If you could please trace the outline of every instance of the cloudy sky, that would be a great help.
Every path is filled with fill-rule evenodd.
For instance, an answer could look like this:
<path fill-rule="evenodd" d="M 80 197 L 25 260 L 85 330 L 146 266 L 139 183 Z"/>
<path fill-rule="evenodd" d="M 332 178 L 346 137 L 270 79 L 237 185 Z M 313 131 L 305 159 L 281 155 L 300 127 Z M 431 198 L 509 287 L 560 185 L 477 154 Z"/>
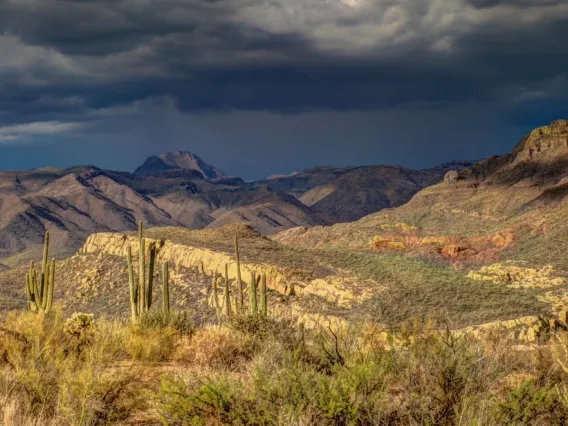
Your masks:
<path fill-rule="evenodd" d="M 171 150 L 190 150 L 230 174 L 253 178 L 321 165 L 396 164 L 420 168 L 455 159 L 473 159 L 508 151 L 527 130 L 568 115 L 568 2 L 562 0 L 85 0 L 0 0 L 0 169 L 23 169 L 53 165 L 93 164 L 105 168 L 132 170 L 149 155 Z"/>

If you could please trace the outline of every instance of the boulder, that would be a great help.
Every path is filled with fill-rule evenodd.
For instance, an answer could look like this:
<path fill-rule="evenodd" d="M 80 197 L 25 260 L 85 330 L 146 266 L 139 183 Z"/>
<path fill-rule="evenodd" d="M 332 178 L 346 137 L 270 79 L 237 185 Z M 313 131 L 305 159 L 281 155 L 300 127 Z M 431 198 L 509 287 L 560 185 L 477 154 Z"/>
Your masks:
<path fill-rule="evenodd" d="M 459 173 L 455 170 L 451 170 L 447 172 L 444 177 L 444 182 L 450 184 L 456 184 L 459 178 Z"/>

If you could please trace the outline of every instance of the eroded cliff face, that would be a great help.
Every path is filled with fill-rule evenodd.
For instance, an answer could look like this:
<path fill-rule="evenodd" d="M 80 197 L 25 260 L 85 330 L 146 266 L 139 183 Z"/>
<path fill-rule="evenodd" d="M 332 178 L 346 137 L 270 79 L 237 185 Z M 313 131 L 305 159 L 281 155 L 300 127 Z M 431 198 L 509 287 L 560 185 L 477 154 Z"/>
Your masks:
<path fill-rule="evenodd" d="M 513 158 L 513 165 L 523 162 L 551 162 L 555 161 L 561 157 L 568 155 L 568 120 L 556 120 L 549 125 L 537 128 L 532 131 L 521 140 L 512 152 Z"/>

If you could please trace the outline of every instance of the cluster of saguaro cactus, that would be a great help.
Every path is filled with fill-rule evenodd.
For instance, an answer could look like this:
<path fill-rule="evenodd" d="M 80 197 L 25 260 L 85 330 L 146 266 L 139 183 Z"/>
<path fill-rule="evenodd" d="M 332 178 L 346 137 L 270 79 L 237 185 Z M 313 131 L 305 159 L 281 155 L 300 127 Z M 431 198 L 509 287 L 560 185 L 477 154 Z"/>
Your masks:
<path fill-rule="evenodd" d="M 245 314 L 244 301 L 243 280 L 242 282 L 240 259 L 238 237 L 235 237 L 235 253 L 237 268 L 237 285 L 238 295 L 231 297 L 230 283 L 228 270 L 230 265 L 225 264 L 225 273 L 222 279 L 223 283 L 223 307 L 220 306 L 218 284 L 220 277 L 217 273 L 213 275 L 213 303 L 220 321 L 222 316 L 229 317 L 235 314 Z M 249 314 L 255 316 L 260 314 L 265 317 L 268 315 L 268 305 L 266 279 L 266 273 L 257 276 L 254 271 L 250 271 L 249 298 Z M 258 290 L 257 292 L 260 283 L 260 313 L 258 303 Z"/>
<path fill-rule="evenodd" d="M 256 274 L 251 271 L 251 278 L 249 287 L 250 309 L 250 315 L 258 315 L 259 311 L 257 295 L 257 288 L 260 281 L 260 315 L 266 317 L 268 313 L 267 289 L 266 282 L 266 273 L 263 272 L 260 276 L 256 276 Z"/>
<path fill-rule="evenodd" d="M 149 310 L 152 304 L 153 287 L 153 283 L 156 255 L 156 248 L 155 244 L 151 244 L 149 248 L 149 253 L 148 272 L 146 272 L 146 241 L 143 235 L 143 226 L 142 221 L 139 221 L 138 233 L 139 247 L 139 260 L 138 264 L 139 268 L 138 278 L 137 283 L 134 271 L 131 246 L 127 247 L 127 256 L 130 296 L 131 315 L 133 322 L 137 322 L 141 314 Z M 163 295 L 163 312 L 164 316 L 169 317 L 169 278 L 168 263 L 163 264 L 163 283 L 162 287 Z"/>
<path fill-rule="evenodd" d="M 49 232 L 45 232 L 45 236 L 41 271 L 39 274 L 35 268 L 34 261 L 30 262 L 29 271 L 26 276 L 26 292 L 28 300 L 28 307 L 30 311 L 38 313 L 42 312 L 46 314 L 50 311 L 52 305 L 55 276 L 55 258 L 48 262 L 49 250 Z"/>

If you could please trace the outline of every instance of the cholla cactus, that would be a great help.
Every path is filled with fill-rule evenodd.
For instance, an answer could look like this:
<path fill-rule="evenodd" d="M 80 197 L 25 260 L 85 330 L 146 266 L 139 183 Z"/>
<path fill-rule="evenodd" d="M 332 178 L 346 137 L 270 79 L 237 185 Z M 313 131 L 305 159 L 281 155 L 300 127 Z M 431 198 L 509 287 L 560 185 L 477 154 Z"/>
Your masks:
<path fill-rule="evenodd" d="M 63 324 L 63 332 L 72 338 L 72 345 L 69 349 L 73 350 L 79 355 L 85 347 L 90 345 L 94 342 L 96 327 L 93 314 L 75 313 Z"/>
<path fill-rule="evenodd" d="M 71 317 L 64 323 L 63 330 L 65 334 L 79 338 L 86 337 L 91 334 L 92 334 L 95 328 L 94 314 L 77 313 L 73 313 Z"/>

